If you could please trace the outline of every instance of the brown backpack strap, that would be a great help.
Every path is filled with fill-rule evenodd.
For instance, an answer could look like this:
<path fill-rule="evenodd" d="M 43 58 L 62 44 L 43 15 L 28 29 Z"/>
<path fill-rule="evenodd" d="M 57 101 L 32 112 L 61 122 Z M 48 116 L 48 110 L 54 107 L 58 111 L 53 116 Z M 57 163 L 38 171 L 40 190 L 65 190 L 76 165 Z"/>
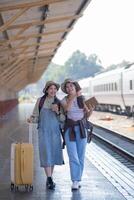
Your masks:
<path fill-rule="evenodd" d="M 43 106 L 44 102 L 46 98 L 46 95 L 43 95 L 40 100 L 39 103 L 39 108 L 38 106 L 39 110 L 39 115 L 40 113 L 40 112 Z"/>

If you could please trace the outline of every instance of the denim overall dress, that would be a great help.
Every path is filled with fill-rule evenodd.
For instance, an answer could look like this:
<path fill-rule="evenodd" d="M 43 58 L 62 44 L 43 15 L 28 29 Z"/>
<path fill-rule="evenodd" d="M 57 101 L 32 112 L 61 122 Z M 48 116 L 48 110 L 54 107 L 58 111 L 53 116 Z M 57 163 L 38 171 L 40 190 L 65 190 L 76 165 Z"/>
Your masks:
<path fill-rule="evenodd" d="M 38 139 L 39 147 L 40 165 L 42 167 L 48 167 L 56 165 L 62 165 L 63 163 L 62 144 L 61 139 L 61 135 L 60 131 L 59 122 L 56 113 L 51 110 L 51 109 L 43 107 L 40 112 L 38 128 Z"/>

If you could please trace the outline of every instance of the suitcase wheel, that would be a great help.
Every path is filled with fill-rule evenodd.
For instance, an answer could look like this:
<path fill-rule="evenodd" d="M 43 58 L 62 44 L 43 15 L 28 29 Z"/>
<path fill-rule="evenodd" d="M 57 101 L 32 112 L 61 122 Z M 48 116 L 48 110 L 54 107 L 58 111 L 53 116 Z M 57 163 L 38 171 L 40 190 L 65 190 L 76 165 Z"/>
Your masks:
<path fill-rule="evenodd" d="M 11 183 L 10 188 L 11 191 L 13 191 L 15 186 L 13 183 Z"/>
<path fill-rule="evenodd" d="M 19 190 L 19 187 L 12 183 L 10 185 L 10 190 L 16 192 Z M 25 185 L 25 191 L 29 192 L 32 191 L 33 191 L 33 185 L 27 185 L 29 184 Z"/>
<path fill-rule="evenodd" d="M 25 185 L 25 190 L 28 191 L 33 191 L 33 185 Z"/>
<path fill-rule="evenodd" d="M 15 190 L 14 188 L 15 192 L 18 191 L 19 187 L 18 189 L 18 186 L 15 186 Z"/>
<path fill-rule="evenodd" d="M 14 185 L 16 184 L 11 183 L 10 188 L 11 191 L 16 191 L 14 192 L 18 191 L 18 186 Z"/>
<path fill-rule="evenodd" d="M 33 185 L 30 185 L 30 191 L 33 191 Z"/>

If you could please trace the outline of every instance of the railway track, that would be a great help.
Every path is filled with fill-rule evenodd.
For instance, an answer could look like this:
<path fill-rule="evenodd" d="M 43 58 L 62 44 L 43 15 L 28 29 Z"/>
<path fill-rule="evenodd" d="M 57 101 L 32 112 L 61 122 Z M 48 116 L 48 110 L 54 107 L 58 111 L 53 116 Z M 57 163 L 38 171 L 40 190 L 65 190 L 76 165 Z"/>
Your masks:
<path fill-rule="evenodd" d="M 107 178 L 125 198 L 125 199 L 130 200 L 134 199 L 134 149 L 133 147 L 134 141 L 123 136 L 119 135 L 113 131 L 106 129 L 106 128 L 95 125 L 94 124 L 94 128 L 92 141 L 88 146 L 87 144 L 87 149 L 86 156 L 89 161 Z"/>
<path fill-rule="evenodd" d="M 108 129 L 94 124 L 93 136 L 93 140 L 97 142 L 97 144 L 103 146 L 104 149 L 104 146 L 106 151 L 110 151 L 111 150 L 110 154 L 115 154 L 115 156 L 123 162 L 123 159 L 125 164 L 126 160 L 129 161 L 128 164 L 128 165 L 132 166 L 134 171 L 134 140 L 132 140 L 124 136 L 119 134 L 114 131 Z"/>

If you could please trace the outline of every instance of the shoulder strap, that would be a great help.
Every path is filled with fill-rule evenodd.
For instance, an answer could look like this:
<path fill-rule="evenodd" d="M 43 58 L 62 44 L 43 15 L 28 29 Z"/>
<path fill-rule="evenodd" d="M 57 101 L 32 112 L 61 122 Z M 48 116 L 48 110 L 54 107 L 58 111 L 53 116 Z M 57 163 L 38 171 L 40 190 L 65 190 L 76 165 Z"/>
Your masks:
<path fill-rule="evenodd" d="M 79 107 L 79 108 L 83 109 L 84 107 L 84 96 L 80 95 L 82 96 L 78 96 L 77 99 L 77 103 Z"/>
<path fill-rule="evenodd" d="M 57 104 L 58 106 L 59 111 L 60 109 L 61 104 L 59 99 L 55 96 L 54 99 L 54 104 Z"/>
<path fill-rule="evenodd" d="M 56 104 L 60 104 L 60 100 L 55 96 L 54 99 L 54 103 Z"/>
<path fill-rule="evenodd" d="M 40 100 L 39 103 L 39 108 L 38 106 L 39 110 L 39 115 L 40 113 L 40 112 L 43 106 L 44 102 L 46 98 L 46 95 L 43 95 Z"/>

